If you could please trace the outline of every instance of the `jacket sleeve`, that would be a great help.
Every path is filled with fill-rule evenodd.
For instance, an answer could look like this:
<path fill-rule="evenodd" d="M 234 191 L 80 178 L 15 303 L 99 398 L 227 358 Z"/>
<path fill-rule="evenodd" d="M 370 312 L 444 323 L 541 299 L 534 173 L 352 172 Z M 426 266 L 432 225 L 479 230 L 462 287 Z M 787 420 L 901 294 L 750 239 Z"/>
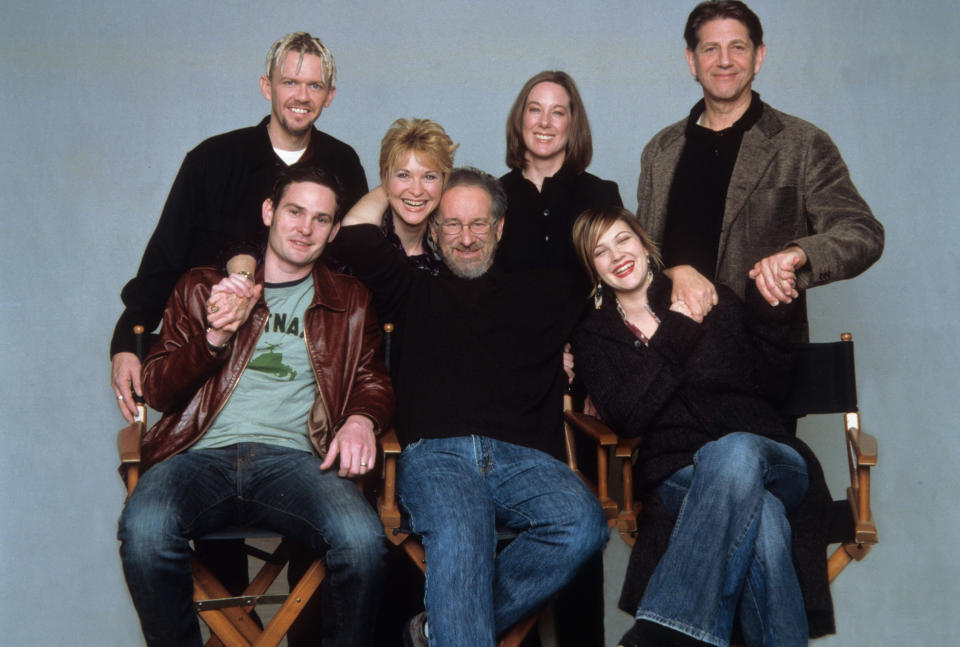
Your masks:
<path fill-rule="evenodd" d="M 359 308 L 363 321 L 361 336 L 361 344 L 354 381 L 341 419 L 337 421 L 337 429 L 352 415 L 363 415 L 374 421 L 374 432 L 379 435 L 388 428 L 395 409 L 395 397 L 391 382 L 381 355 L 379 351 L 381 338 L 377 316 L 371 302 L 370 293 L 360 288 Z"/>
<path fill-rule="evenodd" d="M 182 408 L 207 380 L 220 370 L 229 356 L 232 347 L 218 355 L 214 355 L 207 346 L 203 311 L 210 287 L 197 279 L 201 270 L 192 270 L 179 281 L 171 294 L 164 312 L 160 336 L 145 360 L 143 368 L 143 386 L 145 399 L 152 408 L 164 413 Z"/>
<path fill-rule="evenodd" d="M 110 349 L 111 356 L 119 352 L 134 352 L 136 346 L 132 329 L 135 324 L 143 325 L 146 332 L 153 332 L 160 323 L 166 301 L 177 281 L 188 269 L 187 250 L 192 225 L 196 220 L 197 205 L 202 201 L 203 170 L 191 151 L 184 159 L 169 193 L 157 225 L 149 240 L 136 275 L 124 287 L 120 295 L 125 308 L 115 327 Z"/>
<path fill-rule="evenodd" d="M 407 259 L 402 251 L 392 246 L 386 239 L 378 226 L 370 224 L 344 226 L 330 246 L 330 255 L 351 268 L 354 275 L 360 279 L 373 296 L 375 307 L 382 321 L 395 321 L 401 307 L 405 301 L 415 277 L 420 272 Z"/>
<path fill-rule="evenodd" d="M 573 347 L 577 369 L 591 398 L 605 421 L 619 433 L 626 436 L 636 436 L 642 434 L 672 398 L 683 382 L 684 365 L 702 335 L 701 325 L 678 313 L 668 311 L 646 348 L 638 339 L 632 345 L 606 334 L 580 327 L 574 332 Z"/>
<path fill-rule="evenodd" d="M 641 168 L 637 190 L 637 218 L 646 232 L 652 236 L 653 227 L 651 222 L 652 216 L 653 180 L 652 161 L 656 137 L 644 147 L 641 157 Z M 659 246 L 663 241 L 654 240 Z"/>
<path fill-rule="evenodd" d="M 884 230 L 856 189 L 838 149 L 826 133 L 814 128 L 805 149 L 802 195 L 810 235 L 795 239 L 785 246 L 798 245 L 806 254 L 809 262 L 798 273 L 799 287 L 806 289 L 838 280 L 851 278 L 863 272 L 880 257 L 884 244 Z"/>

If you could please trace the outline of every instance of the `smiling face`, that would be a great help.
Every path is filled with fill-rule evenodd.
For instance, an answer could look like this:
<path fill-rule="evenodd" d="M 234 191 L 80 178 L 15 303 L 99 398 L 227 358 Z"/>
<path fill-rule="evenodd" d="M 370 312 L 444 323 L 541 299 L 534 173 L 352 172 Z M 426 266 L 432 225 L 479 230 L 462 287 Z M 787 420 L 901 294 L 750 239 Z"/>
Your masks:
<path fill-rule="evenodd" d="M 399 218 L 407 226 L 415 228 L 425 225 L 426 219 L 439 205 L 443 187 L 443 174 L 437 169 L 435 164 L 424 164 L 416 152 L 411 149 L 386 179 L 386 189 L 390 208 L 395 219 Z M 424 160 L 427 158 L 421 154 Z"/>
<path fill-rule="evenodd" d="M 708 102 L 730 104 L 749 102 L 752 82 L 762 65 L 765 54 L 765 46 L 755 47 L 744 24 L 735 19 L 723 18 L 707 22 L 699 29 L 699 41 L 694 51 L 685 50 L 690 71 L 703 88 L 704 96 Z"/>
<path fill-rule="evenodd" d="M 448 268 L 459 278 L 473 279 L 482 276 L 492 264 L 498 241 L 502 234 L 503 218 L 494 223 L 491 196 L 480 186 L 460 185 L 447 190 L 442 197 L 437 217 L 430 221 L 431 233 Z"/>
<path fill-rule="evenodd" d="M 562 164 L 566 153 L 567 141 L 567 131 L 571 121 L 570 97 L 562 86 L 556 83 L 545 81 L 534 86 L 527 97 L 522 116 L 522 139 L 526 150 L 525 155 L 528 161 L 556 162 L 558 167 Z"/>
<path fill-rule="evenodd" d="M 264 201 L 262 210 L 263 222 L 270 228 L 265 260 L 265 273 L 267 282 L 282 282 L 299 279 L 309 274 L 335 229 L 335 216 L 337 204 L 336 194 L 328 187 L 312 182 L 294 182 L 287 187 L 276 206 L 269 198 Z"/>
<path fill-rule="evenodd" d="M 648 252 L 634 230 L 623 219 L 619 219 L 599 237 L 593 251 L 593 264 L 599 278 L 608 286 L 616 292 L 631 292 L 637 290 L 645 290 L 648 284 L 647 278 L 649 266 Z"/>
<path fill-rule="evenodd" d="M 274 69 L 269 80 L 265 75 L 259 79 L 262 95 L 271 102 L 270 132 L 279 136 L 283 141 L 273 143 L 280 146 L 293 144 L 308 134 L 312 126 L 324 108 L 329 106 L 335 96 L 335 88 L 326 86 L 322 60 L 316 55 L 287 52 L 281 60 L 282 64 Z"/>

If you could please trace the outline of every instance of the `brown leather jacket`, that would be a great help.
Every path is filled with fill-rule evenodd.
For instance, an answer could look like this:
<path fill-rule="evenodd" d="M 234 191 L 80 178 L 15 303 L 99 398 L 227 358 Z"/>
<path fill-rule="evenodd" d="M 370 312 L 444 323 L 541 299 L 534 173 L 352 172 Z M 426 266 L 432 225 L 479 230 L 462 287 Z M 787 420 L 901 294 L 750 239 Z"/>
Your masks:
<path fill-rule="evenodd" d="M 143 391 L 148 405 L 163 413 L 161 420 L 148 430 L 141 441 L 141 471 L 190 447 L 206 430 L 227 401 L 250 360 L 270 312 L 262 297 L 245 323 L 240 327 L 226 351 L 214 355 L 206 343 L 205 303 L 212 288 L 223 276 L 212 268 L 194 268 L 180 279 L 165 308 L 160 336 L 143 363 Z M 308 422 L 309 436 L 317 454 L 324 456 L 337 429 L 350 415 L 361 414 L 373 420 L 376 433 L 386 429 L 394 410 L 394 393 L 379 352 L 380 333 L 368 291 L 355 278 L 333 273 L 318 262 L 313 273 L 315 296 L 304 317 L 305 337 L 318 388 Z"/>

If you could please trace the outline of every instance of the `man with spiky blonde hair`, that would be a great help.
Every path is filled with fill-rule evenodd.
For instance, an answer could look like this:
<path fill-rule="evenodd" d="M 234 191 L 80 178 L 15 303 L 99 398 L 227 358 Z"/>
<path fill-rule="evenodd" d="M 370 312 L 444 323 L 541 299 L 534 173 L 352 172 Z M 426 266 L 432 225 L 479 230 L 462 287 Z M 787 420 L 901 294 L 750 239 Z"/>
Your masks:
<path fill-rule="evenodd" d="M 354 148 L 313 127 L 322 110 L 330 106 L 335 94 L 336 66 L 332 55 L 320 40 L 305 32 L 293 32 L 276 41 L 268 51 L 265 74 L 258 79 L 261 93 L 270 103 L 270 113 L 257 125 L 211 137 L 186 154 L 158 222 L 146 248 L 137 275 L 125 285 L 121 294 L 125 309 L 117 322 L 111 344 L 111 384 L 121 413 L 130 421 L 135 414 L 134 394 L 141 395 L 141 364 L 135 352 L 134 325 L 142 325 L 147 332 L 157 329 L 168 297 L 178 279 L 191 267 L 218 265 L 226 246 L 233 241 L 253 241 L 253 245 L 239 246 L 234 251 L 251 251 L 264 236 L 260 207 L 270 194 L 279 172 L 287 167 L 315 167 L 335 177 L 341 185 L 344 211 L 369 190 L 363 169 Z M 225 550 L 221 541 L 207 549 L 201 541 L 199 547 L 206 561 L 236 595 L 243 590 L 246 578 L 246 556 L 240 550 Z M 305 629 L 309 635 L 317 630 Z"/>
<path fill-rule="evenodd" d="M 320 40 L 306 32 L 293 32 L 276 41 L 267 53 L 265 74 L 259 78 L 260 91 L 271 104 L 270 114 L 257 125 L 216 136 L 201 143 L 185 157 L 154 232 L 145 251 L 136 277 L 126 284 L 121 295 L 126 308 L 117 323 L 111 344 L 112 384 L 121 413 L 130 421 L 135 414 L 133 392 L 140 394 L 140 363 L 134 352 L 133 326 L 140 323 L 148 332 L 157 328 L 168 295 L 179 277 L 190 267 L 216 264 L 228 240 L 252 241 L 261 238 L 260 206 L 270 192 L 278 170 L 286 166 L 308 166 L 321 168 L 338 178 L 343 187 L 346 210 L 368 190 L 365 175 L 354 148 L 316 129 L 313 124 L 332 102 L 336 91 L 336 64 L 329 50 Z"/>
<path fill-rule="evenodd" d="M 274 42 L 267 54 L 265 67 L 266 75 L 269 79 L 276 67 L 282 68 L 287 54 L 293 52 L 299 55 L 298 66 L 302 62 L 304 55 L 311 54 L 321 59 L 325 75 L 325 84 L 334 88 L 336 84 L 336 66 L 334 58 L 327 47 L 317 38 L 306 32 L 293 32 Z"/>

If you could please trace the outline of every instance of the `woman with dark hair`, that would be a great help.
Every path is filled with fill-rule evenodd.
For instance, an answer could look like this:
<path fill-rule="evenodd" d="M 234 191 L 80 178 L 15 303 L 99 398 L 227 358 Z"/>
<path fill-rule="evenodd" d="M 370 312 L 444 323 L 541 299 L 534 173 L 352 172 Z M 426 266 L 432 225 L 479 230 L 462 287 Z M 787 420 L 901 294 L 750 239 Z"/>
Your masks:
<path fill-rule="evenodd" d="M 643 436 L 635 466 L 638 483 L 645 492 L 643 524 L 632 553 L 620 605 L 638 619 L 619 644 L 623 647 L 658 645 L 729 645 L 736 620 L 745 645 L 806 645 L 811 627 L 832 626 L 832 609 L 827 582 L 826 547 L 820 524 L 831 501 L 819 466 L 810 449 L 784 430 L 776 404 L 788 388 L 790 348 L 786 341 L 791 304 L 770 307 L 752 287 L 746 306 L 724 285 L 717 285 L 719 302 L 699 324 L 683 301 L 670 303 L 671 282 L 662 272 L 658 251 L 632 214 L 622 209 L 609 208 L 585 211 L 576 221 L 573 234 L 576 250 L 594 285 L 595 308 L 578 327 L 572 340 L 579 374 L 603 419 L 622 436 Z"/>
<path fill-rule="evenodd" d="M 527 80 L 513 103 L 506 122 L 506 165 L 513 170 L 500 178 L 508 200 L 503 233 L 497 252 L 496 264 L 509 274 L 536 270 L 557 271 L 558 280 L 567 281 L 571 290 L 587 295 L 588 285 L 580 279 L 571 239 L 573 222 L 581 211 L 590 207 L 623 206 L 616 182 L 601 179 L 587 172 L 593 153 L 591 131 L 583 102 L 573 79 L 564 71 L 543 71 Z M 575 580 L 563 590 L 554 604 L 559 647 L 603 646 L 603 586 L 602 555 L 598 554 L 583 567 Z M 585 445 L 578 451 L 579 463 L 589 470 L 594 462 Z M 568 377 L 572 379 L 572 356 L 565 353 L 564 364 Z"/>
<path fill-rule="evenodd" d="M 570 240 L 570 232 L 576 216 L 587 207 L 623 206 L 617 185 L 586 172 L 592 158 L 592 141 L 589 123 L 582 100 L 573 79 L 564 71 L 543 71 L 528 80 L 519 93 L 509 113 L 506 126 L 506 165 L 513 170 L 500 178 L 509 200 L 504 229 L 496 260 L 507 272 L 533 269 L 575 269 L 577 262 Z"/>

